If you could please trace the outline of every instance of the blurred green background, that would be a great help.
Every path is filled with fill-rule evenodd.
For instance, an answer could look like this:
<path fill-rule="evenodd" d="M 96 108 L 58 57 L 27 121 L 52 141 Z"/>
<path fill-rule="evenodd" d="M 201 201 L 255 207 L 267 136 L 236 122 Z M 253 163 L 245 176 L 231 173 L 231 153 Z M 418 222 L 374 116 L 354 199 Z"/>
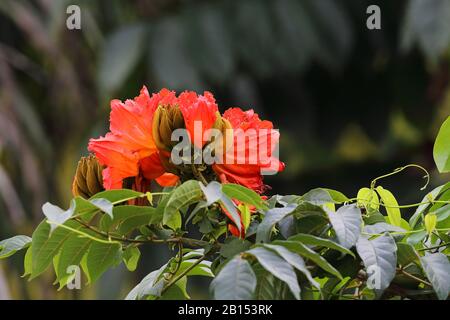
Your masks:
<path fill-rule="evenodd" d="M 113 98 L 127 99 L 136 96 L 144 83 L 151 93 L 165 87 L 176 90 L 212 91 L 223 111 L 232 106 L 255 109 L 263 118 L 272 120 L 281 133 L 280 156 L 287 166 L 284 172 L 267 180 L 273 187 L 271 193 L 299 194 L 318 186 L 338 189 L 351 196 L 377 176 L 411 162 L 421 164 L 432 172 L 432 186 L 449 179 L 436 174 L 432 157 L 433 141 L 440 124 L 450 113 L 449 61 L 450 25 L 450 0 L 371 1 L 361 0 L 209 0 L 138 0 L 130 1 L 0 0 L 0 239 L 19 234 L 29 234 L 43 217 L 41 206 L 46 200 L 66 208 L 71 197 L 70 186 L 78 158 L 87 153 L 86 146 L 89 138 L 105 134 L 108 126 L 109 100 Z M 144 249 L 143 261 L 136 273 L 130 273 L 120 267 L 109 272 L 96 285 L 73 291 L 64 289 L 59 292 L 51 285 L 55 277 L 51 271 L 30 283 L 21 278 L 23 255 L 0 261 L 0 299 L 14 298 L 25 299 L 78 298 L 119 299 L 144 276 L 165 262 L 170 253 L 165 247 L 149 246 Z M 410 170 L 382 183 L 397 195 L 400 203 L 419 202 L 424 193 L 419 191 L 423 183 L 420 172 Z M 66 7 L 76 3 L 81 9 L 81 30 L 67 30 Z M 367 30 L 367 6 L 377 4 L 381 9 L 381 30 Z M 190 283 L 193 298 L 207 297 L 207 281 L 198 280 Z"/>

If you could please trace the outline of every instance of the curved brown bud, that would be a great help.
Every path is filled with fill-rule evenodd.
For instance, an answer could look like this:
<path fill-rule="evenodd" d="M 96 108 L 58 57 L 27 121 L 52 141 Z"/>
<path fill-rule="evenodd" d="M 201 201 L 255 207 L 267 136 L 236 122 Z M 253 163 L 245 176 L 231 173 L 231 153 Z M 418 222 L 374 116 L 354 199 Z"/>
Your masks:
<path fill-rule="evenodd" d="M 74 196 L 80 196 L 84 198 L 89 198 L 93 195 L 99 192 L 104 190 L 103 185 L 103 181 L 102 172 L 103 168 L 98 161 L 98 159 L 94 155 L 90 155 L 87 157 L 83 157 L 79 160 L 76 171 L 72 186 L 72 192 Z"/>

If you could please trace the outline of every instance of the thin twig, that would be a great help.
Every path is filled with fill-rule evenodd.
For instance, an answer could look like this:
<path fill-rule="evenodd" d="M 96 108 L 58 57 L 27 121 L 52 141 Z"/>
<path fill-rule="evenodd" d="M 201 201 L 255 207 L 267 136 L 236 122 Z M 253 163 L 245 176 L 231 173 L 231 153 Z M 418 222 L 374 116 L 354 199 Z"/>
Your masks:
<path fill-rule="evenodd" d="M 205 259 L 207 255 L 206 254 L 201 257 L 189 267 L 174 278 L 162 289 L 161 294 L 161 295 L 166 291 L 173 285 L 183 277 L 187 274 L 194 268 L 198 265 Z"/>
<path fill-rule="evenodd" d="M 94 227 L 86 223 L 80 219 L 74 219 L 79 223 L 90 230 L 106 238 L 122 242 L 143 244 L 148 243 L 179 243 L 181 242 L 189 246 L 196 247 L 201 247 L 205 246 L 209 244 L 209 242 L 204 241 L 196 239 L 180 237 L 165 239 L 145 238 L 147 239 L 133 239 L 125 237 L 121 237 L 113 236 Z"/>
<path fill-rule="evenodd" d="M 419 282 L 429 286 L 432 287 L 432 284 L 427 281 L 413 275 L 406 271 L 402 269 L 398 269 L 399 272 L 404 275 Z"/>

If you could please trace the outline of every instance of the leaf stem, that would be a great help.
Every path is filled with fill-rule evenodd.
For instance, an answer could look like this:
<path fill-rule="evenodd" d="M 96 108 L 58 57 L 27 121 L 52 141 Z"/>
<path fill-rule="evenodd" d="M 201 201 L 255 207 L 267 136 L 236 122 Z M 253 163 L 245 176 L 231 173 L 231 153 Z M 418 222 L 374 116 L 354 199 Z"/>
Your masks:
<path fill-rule="evenodd" d="M 201 263 L 202 261 L 206 259 L 207 255 L 208 254 L 206 254 L 201 257 L 189 267 L 178 275 L 176 276 L 162 289 L 161 294 L 162 295 L 173 285 L 183 277 L 188 274 L 191 270 Z"/>
<path fill-rule="evenodd" d="M 399 272 L 404 275 L 410 278 L 426 285 L 432 287 L 432 284 L 427 281 L 413 275 L 406 271 L 402 269 L 398 269 Z"/>
<path fill-rule="evenodd" d="M 444 242 L 446 243 L 442 243 L 439 245 L 434 246 L 425 248 L 418 249 L 418 251 L 424 251 L 437 249 L 448 246 L 450 245 L 450 242 Z"/>
<path fill-rule="evenodd" d="M 135 243 L 141 244 L 148 243 L 183 243 L 189 246 L 197 247 L 201 247 L 205 246 L 209 244 L 209 242 L 201 240 L 190 238 L 178 237 L 166 239 L 156 239 L 152 238 L 140 239 L 133 239 L 125 237 L 121 237 L 113 236 L 94 227 L 90 225 L 79 219 L 74 219 L 79 223 L 90 230 L 108 239 L 116 240 L 120 242 Z"/>

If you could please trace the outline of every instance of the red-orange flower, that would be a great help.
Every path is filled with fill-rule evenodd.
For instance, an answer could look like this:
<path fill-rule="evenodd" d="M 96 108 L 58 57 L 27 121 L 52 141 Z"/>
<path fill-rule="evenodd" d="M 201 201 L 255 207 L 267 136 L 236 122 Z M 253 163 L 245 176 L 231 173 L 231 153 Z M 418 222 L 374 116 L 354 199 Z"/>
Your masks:
<path fill-rule="evenodd" d="M 151 180 L 155 180 L 162 186 L 176 185 L 181 175 L 186 179 L 196 178 L 206 181 L 218 179 L 224 183 L 236 183 L 262 193 L 268 188 L 263 182 L 263 171 L 270 170 L 274 173 L 284 169 L 284 165 L 273 154 L 279 138 L 278 132 L 274 130 L 271 122 L 262 120 L 253 110 L 244 111 L 239 108 L 230 108 L 221 116 L 218 111 L 218 107 L 212 93 L 206 92 L 202 95 L 186 91 L 177 96 L 174 91 L 163 89 L 158 93 L 150 95 L 144 86 L 137 98 L 123 102 L 116 100 L 111 100 L 110 131 L 103 137 L 90 140 L 88 149 L 96 155 L 100 164 L 106 168 L 102 171 L 104 189 L 124 188 L 124 179 L 135 178 L 127 182 L 134 190 L 145 191 L 149 188 Z M 201 163 L 202 171 L 197 170 L 196 164 L 178 166 L 171 162 L 171 151 L 176 142 L 172 141 L 172 132 L 177 129 L 186 129 L 192 146 L 203 149 L 210 138 L 204 133 L 213 128 L 225 134 L 223 140 L 214 138 L 215 150 L 218 154 L 223 156 L 222 160 L 212 164 L 212 171 L 205 167 L 205 163 Z M 235 225 L 229 224 L 229 230 L 236 236 L 245 237 L 244 225 L 240 233 Z M 206 177 L 202 175 L 201 171 L 206 173 Z M 229 216 L 228 212 L 224 210 L 225 214 Z M 231 141 L 226 140 L 231 136 Z"/>
<path fill-rule="evenodd" d="M 103 180 L 105 189 L 122 188 L 125 177 L 144 177 L 143 184 L 153 179 L 163 186 L 170 186 L 176 184 L 179 179 L 176 175 L 166 172 L 168 168 L 164 166 L 170 157 L 170 153 L 163 144 L 170 145 L 170 130 L 178 129 L 172 125 L 180 125 L 187 130 L 193 144 L 202 149 L 208 137 L 203 137 L 205 131 L 211 129 L 217 118 L 218 108 L 213 95 L 207 91 L 202 95 L 198 95 L 194 92 L 186 91 L 177 96 L 174 91 L 164 89 L 150 97 L 145 85 L 141 91 L 140 95 L 133 100 L 127 100 L 123 102 L 116 100 L 111 100 L 110 131 L 103 137 L 90 140 L 88 149 L 96 155 L 102 165 L 106 166 L 103 172 Z M 161 108 L 168 110 L 179 110 L 182 115 L 182 123 L 166 117 L 155 119 L 155 112 L 159 112 Z M 195 125 L 197 121 L 200 126 L 198 132 L 195 132 Z M 154 133 L 159 134 L 156 144 Z"/>
<path fill-rule="evenodd" d="M 214 170 L 223 183 L 237 183 L 254 190 L 259 193 L 263 193 L 268 187 L 263 182 L 262 172 L 265 170 L 273 170 L 277 172 L 284 170 L 284 164 L 277 159 L 272 154 L 279 140 L 279 132 L 274 130 L 272 122 L 265 120 L 260 120 L 259 116 L 252 110 L 244 111 L 239 108 L 230 108 L 224 113 L 223 118 L 227 119 L 231 124 L 233 128 L 234 148 L 227 152 L 221 164 L 217 163 L 212 166 Z"/>
<path fill-rule="evenodd" d="M 196 147 L 201 148 L 203 147 L 208 138 L 209 137 L 204 137 L 204 132 L 211 129 L 217 117 L 218 108 L 213 95 L 209 92 L 204 92 L 203 96 L 199 96 L 194 92 L 184 91 L 186 92 L 181 93 L 178 99 L 180 109 L 183 115 L 186 129 L 192 142 Z M 195 123 L 197 122 L 199 126 L 198 132 L 195 132 Z"/>
<path fill-rule="evenodd" d="M 178 177 L 165 172 L 158 155 L 158 150 L 155 145 L 152 135 L 152 123 L 154 111 L 158 105 L 174 103 L 176 100 L 175 94 L 171 91 L 164 89 L 150 97 L 145 85 L 141 91 L 139 96 L 132 100 L 127 100 L 124 102 L 117 100 L 111 100 L 110 127 L 110 131 L 103 137 L 96 139 L 91 139 L 89 143 L 88 149 L 96 155 L 100 163 L 106 167 L 103 171 L 103 182 L 105 189 L 114 189 L 122 187 L 124 179 L 130 177 L 138 177 L 141 173 L 145 179 L 155 179 L 163 185 L 172 185 L 178 181 Z"/>

